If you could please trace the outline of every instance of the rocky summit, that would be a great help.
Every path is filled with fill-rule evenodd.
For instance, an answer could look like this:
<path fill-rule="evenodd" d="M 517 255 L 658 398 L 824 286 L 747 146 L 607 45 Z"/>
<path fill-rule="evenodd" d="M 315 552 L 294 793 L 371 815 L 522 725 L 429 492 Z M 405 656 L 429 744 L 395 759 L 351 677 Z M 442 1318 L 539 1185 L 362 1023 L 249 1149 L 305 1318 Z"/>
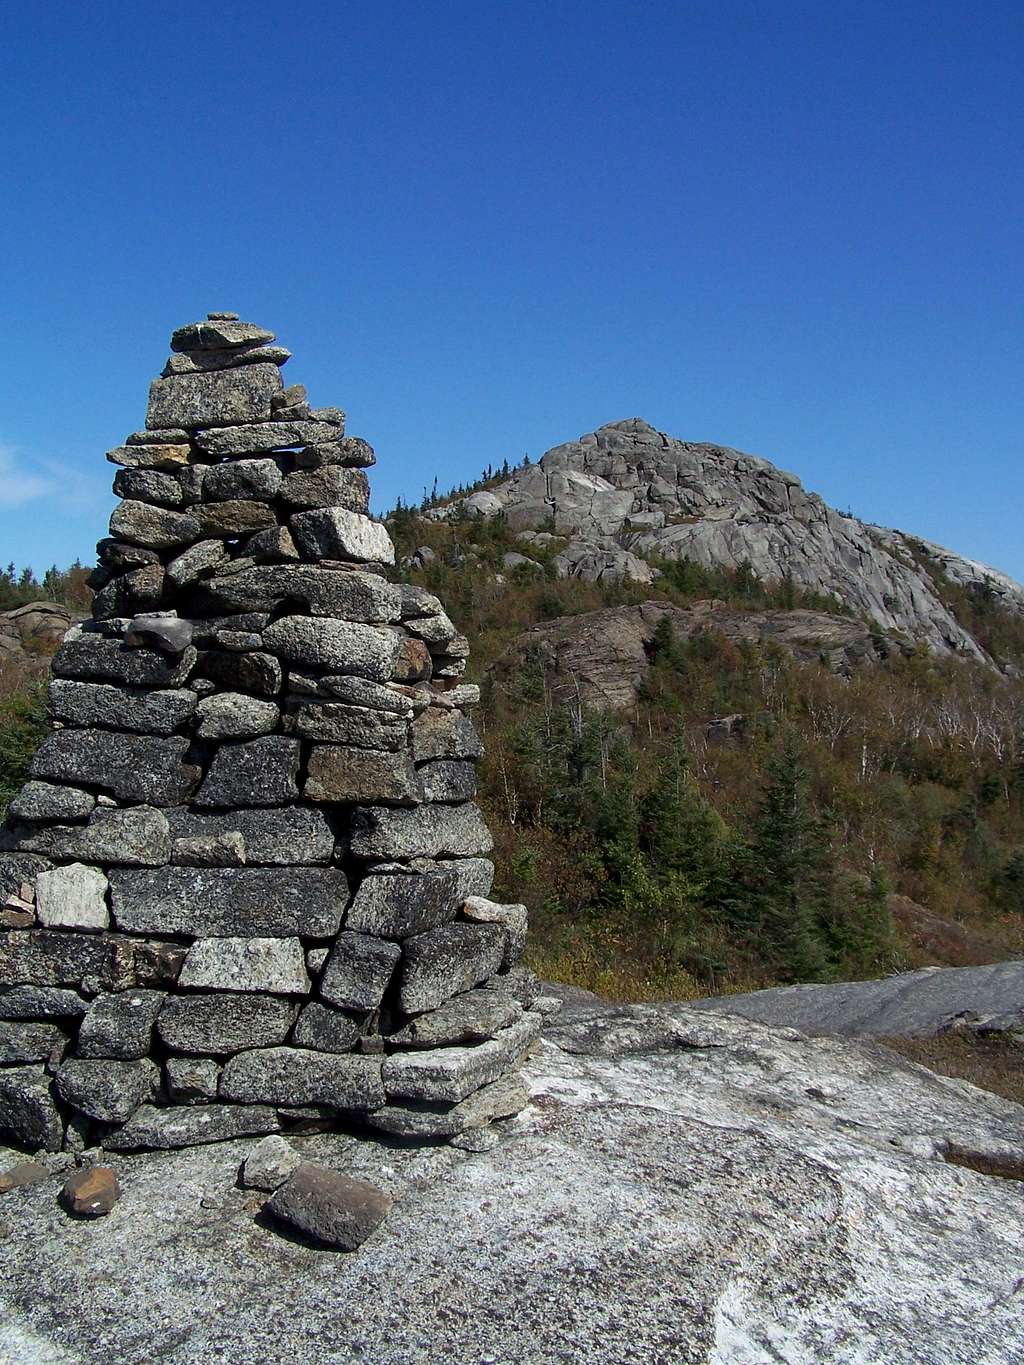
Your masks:
<path fill-rule="evenodd" d="M 983 647 L 954 615 L 938 590 L 940 583 L 986 594 L 1011 612 L 1024 614 L 1024 588 L 1003 573 L 908 534 L 875 526 L 829 507 L 819 495 L 806 491 L 798 477 L 760 458 L 719 445 L 678 440 L 635 418 L 613 423 L 549 450 L 538 463 L 517 469 L 507 480 L 425 514 L 440 519 L 464 512 L 487 517 L 501 514 L 529 552 L 529 546 L 561 538 L 553 565 L 560 576 L 598 581 L 651 583 L 657 575 L 657 560 L 691 560 L 708 568 L 736 569 L 745 564 L 763 582 L 791 581 L 797 589 L 830 597 L 886 632 L 901 633 L 942 653 L 989 659 Z"/>
<path fill-rule="evenodd" d="M 53 661 L 49 698 L 53 722 L 0 834 L 0 1133 L 33 1149 L 78 1151 L 98 1143 L 112 1151 L 170 1148 L 340 1119 L 401 1136 L 452 1138 L 516 1111 L 522 1095 L 508 1080 L 539 1035 L 538 986 L 519 964 L 525 941 L 525 909 L 491 902 L 491 837 L 474 799 L 480 744 L 469 716 L 479 690 L 462 682 L 469 647 L 434 595 L 384 577 L 395 555 L 386 527 L 368 517 L 370 445 L 346 434 L 342 410 L 311 407 L 302 384 L 284 385 L 280 369 L 290 355 L 267 330 L 220 312 L 174 332 L 169 362 L 151 386 L 145 426 L 109 452 L 118 502 L 99 552 L 92 619 L 69 629 Z"/>

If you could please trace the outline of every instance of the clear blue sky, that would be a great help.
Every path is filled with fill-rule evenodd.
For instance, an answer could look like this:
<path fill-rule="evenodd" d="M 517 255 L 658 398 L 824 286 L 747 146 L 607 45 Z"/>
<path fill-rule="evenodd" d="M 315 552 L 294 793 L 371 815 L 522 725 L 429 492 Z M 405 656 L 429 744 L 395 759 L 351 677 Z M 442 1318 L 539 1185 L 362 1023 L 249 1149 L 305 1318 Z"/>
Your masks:
<path fill-rule="evenodd" d="M 284 374 L 349 412 L 349 430 L 376 446 L 375 506 L 475 476 L 484 465 L 542 451 L 605 422 L 637 414 L 683 439 L 722 441 L 773 459 L 842 509 L 928 536 L 1024 578 L 1021 237 L 1024 209 L 1021 155 L 1024 10 L 1019 2 L 612 3 L 554 0 L 538 3 L 235 3 L 172 5 L 52 1 L 7 7 L 0 64 L 4 137 L 0 360 L 0 558 L 36 565 L 91 559 L 113 502 L 104 451 L 143 422 L 147 384 L 162 366 L 172 327 L 224 307 L 272 328 L 295 353 Z"/>

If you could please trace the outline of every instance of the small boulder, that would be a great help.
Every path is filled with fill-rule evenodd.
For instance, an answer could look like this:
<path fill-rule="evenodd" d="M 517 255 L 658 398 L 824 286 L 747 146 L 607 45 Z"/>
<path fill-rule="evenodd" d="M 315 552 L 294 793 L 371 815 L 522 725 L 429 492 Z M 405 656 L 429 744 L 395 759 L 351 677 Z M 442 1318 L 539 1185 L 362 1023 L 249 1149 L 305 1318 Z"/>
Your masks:
<path fill-rule="evenodd" d="M 286 1182 L 302 1163 L 302 1156 L 280 1135 L 270 1135 L 257 1143 L 244 1162 L 240 1174 L 241 1184 L 245 1187 L 273 1192 Z"/>
<path fill-rule="evenodd" d="M 115 1173 L 109 1167 L 91 1166 L 76 1170 L 66 1181 L 60 1193 L 60 1201 L 67 1211 L 79 1217 L 96 1218 L 109 1214 L 121 1193 Z"/>
<path fill-rule="evenodd" d="M 273 1217 L 324 1244 L 344 1250 L 355 1250 L 375 1231 L 393 1206 L 393 1199 L 376 1186 L 321 1167 L 313 1163 L 303 1162 L 265 1205 L 266 1211 Z"/>

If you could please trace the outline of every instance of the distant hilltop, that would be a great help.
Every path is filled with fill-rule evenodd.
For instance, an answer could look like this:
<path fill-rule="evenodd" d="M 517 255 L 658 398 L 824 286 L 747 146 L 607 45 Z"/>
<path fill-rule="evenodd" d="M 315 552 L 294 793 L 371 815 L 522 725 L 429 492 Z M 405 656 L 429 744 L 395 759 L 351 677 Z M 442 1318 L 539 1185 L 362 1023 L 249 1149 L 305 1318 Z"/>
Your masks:
<path fill-rule="evenodd" d="M 654 581 L 658 560 L 691 560 L 707 568 L 748 569 L 766 583 L 790 580 L 798 590 L 829 597 L 888 632 L 902 633 L 942 654 L 955 654 L 996 663 L 972 630 L 963 605 L 983 608 L 987 601 L 1024 616 L 1024 587 L 999 571 L 904 532 L 874 526 L 829 507 L 819 495 L 805 491 L 799 478 L 760 458 L 716 444 L 686 442 L 659 432 L 639 417 L 613 423 L 549 450 L 538 463 L 517 468 L 506 480 L 425 513 L 442 520 L 462 512 L 490 517 L 501 513 L 525 546 L 565 539 L 553 563 L 559 575 L 597 581 Z"/>

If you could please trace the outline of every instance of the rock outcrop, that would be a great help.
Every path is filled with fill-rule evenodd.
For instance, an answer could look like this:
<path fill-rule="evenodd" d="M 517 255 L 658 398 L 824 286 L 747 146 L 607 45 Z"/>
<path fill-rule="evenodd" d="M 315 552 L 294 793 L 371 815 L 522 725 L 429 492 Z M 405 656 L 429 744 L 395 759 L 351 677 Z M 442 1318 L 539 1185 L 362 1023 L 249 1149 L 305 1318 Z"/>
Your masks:
<path fill-rule="evenodd" d="M 47 657 L 55 651 L 76 618 L 68 608 L 47 600 L 41 600 L 28 603 L 10 611 L 0 613 L 0 664 L 12 661 L 24 661 Z"/>
<path fill-rule="evenodd" d="M 568 1010 L 523 1070 L 531 1101 L 490 1150 L 419 1149 L 331 1134 L 292 1138 L 304 1159 L 383 1188 L 395 1201 L 387 1219 L 356 1252 L 342 1254 L 279 1238 L 256 1215 L 266 1194 L 237 1186 L 237 1171 L 257 1140 L 231 1141 L 190 1151 L 115 1157 L 122 1200 L 88 1229 L 53 1216 L 60 1178 L 10 1191 L 0 1202 L 0 1215 L 18 1230 L 6 1240 L 0 1316 L 0 1358 L 23 1361 L 250 1361 L 254 1342 L 267 1362 L 367 1360 L 384 1365 L 430 1365 L 447 1360 L 529 1365 L 705 1362 L 709 1365 L 950 1365 L 1003 1365 L 1024 1355 L 1020 1260 L 1021 1185 L 970 1168 L 1024 1170 L 1024 1109 L 960 1081 L 941 1078 L 877 1045 L 807 1037 L 676 1005 L 619 1008 L 593 1003 Z"/>
<path fill-rule="evenodd" d="M 667 617 L 675 639 L 680 642 L 709 629 L 731 641 L 776 645 L 801 662 L 824 662 L 832 671 L 846 675 L 862 665 L 880 662 L 893 654 L 913 648 L 909 640 L 879 631 L 851 618 L 806 610 L 738 611 L 715 599 L 699 601 L 684 609 L 663 601 L 653 600 L 638 605 L 604 609 L 540 623 L 523 632 L 491 669 L 495 680 L 520 673 L 526 662 L 543 669 L 549 694 L 555 702 L 578 702 L 594 708 L 626 709 L 635 705 L 638 691 L 650 666 L 658 623 Z"/>
<path fill-rule="evenodd" d="M 283 387 L 279 368 L 289 357 L 265 329 L 216 313 L 173 334 L 169 365 L 151 387 L 146 426 L 108 454 L 120 500 L 99 551 L 93 619 L 69 631 L 54 659 L 49 703 L 54 720 L 0 837 L 0 1130 L 33 1147 L 163 1148 L 275 1131 L 294 1119 L 345 1117 L 401 1136 L 454 1137 L 517 1107 L 508 1080 L 540 1032 L 532 976 L 517 965 L 525 942 L 525 909 L 491 902 L 491 838 L 474 798 L 480 744 L 469 716 L 479 690 L 461 682 L 469 648 L 435 596 L 385 578 L 395 553 L 385 527 L 368 517 L 370 446 L 346 434 L 340 409 L 310 409 L 303 386 Z"/>
<path fill-rule="evenodd" d="M 984 651 L 941 600 L 931 573 L 942 574 L 962 588 L 982 587 L 1007 609 L 1024 613 L 1024 588 L 1001 572 L 900 532 L 876 527 L 832 509 L 816 494 L 805 491 L 798 477 L 754 456 L 717 445 L 676 440 L 637 418 L 615 423 L 549 450 L 537 464 L 518 469 L 506 482 L 426 514 L 444 519 L 456 504 L 485 517 L 501 513 L 523 540 L 525 553 L 536 539 L 555 535 L 568 539 L 554 560 L 559 575 L 596 580 L 652 582 L 651 559 L 689 559 L 705 566 L 734 569 L 746 563 L 762 581 L 791 580 L 798 588 L 832 596 L 853 613 L 872 619 L 883 631 L 903 632 L 941 652 L 986 658 Z"/>

